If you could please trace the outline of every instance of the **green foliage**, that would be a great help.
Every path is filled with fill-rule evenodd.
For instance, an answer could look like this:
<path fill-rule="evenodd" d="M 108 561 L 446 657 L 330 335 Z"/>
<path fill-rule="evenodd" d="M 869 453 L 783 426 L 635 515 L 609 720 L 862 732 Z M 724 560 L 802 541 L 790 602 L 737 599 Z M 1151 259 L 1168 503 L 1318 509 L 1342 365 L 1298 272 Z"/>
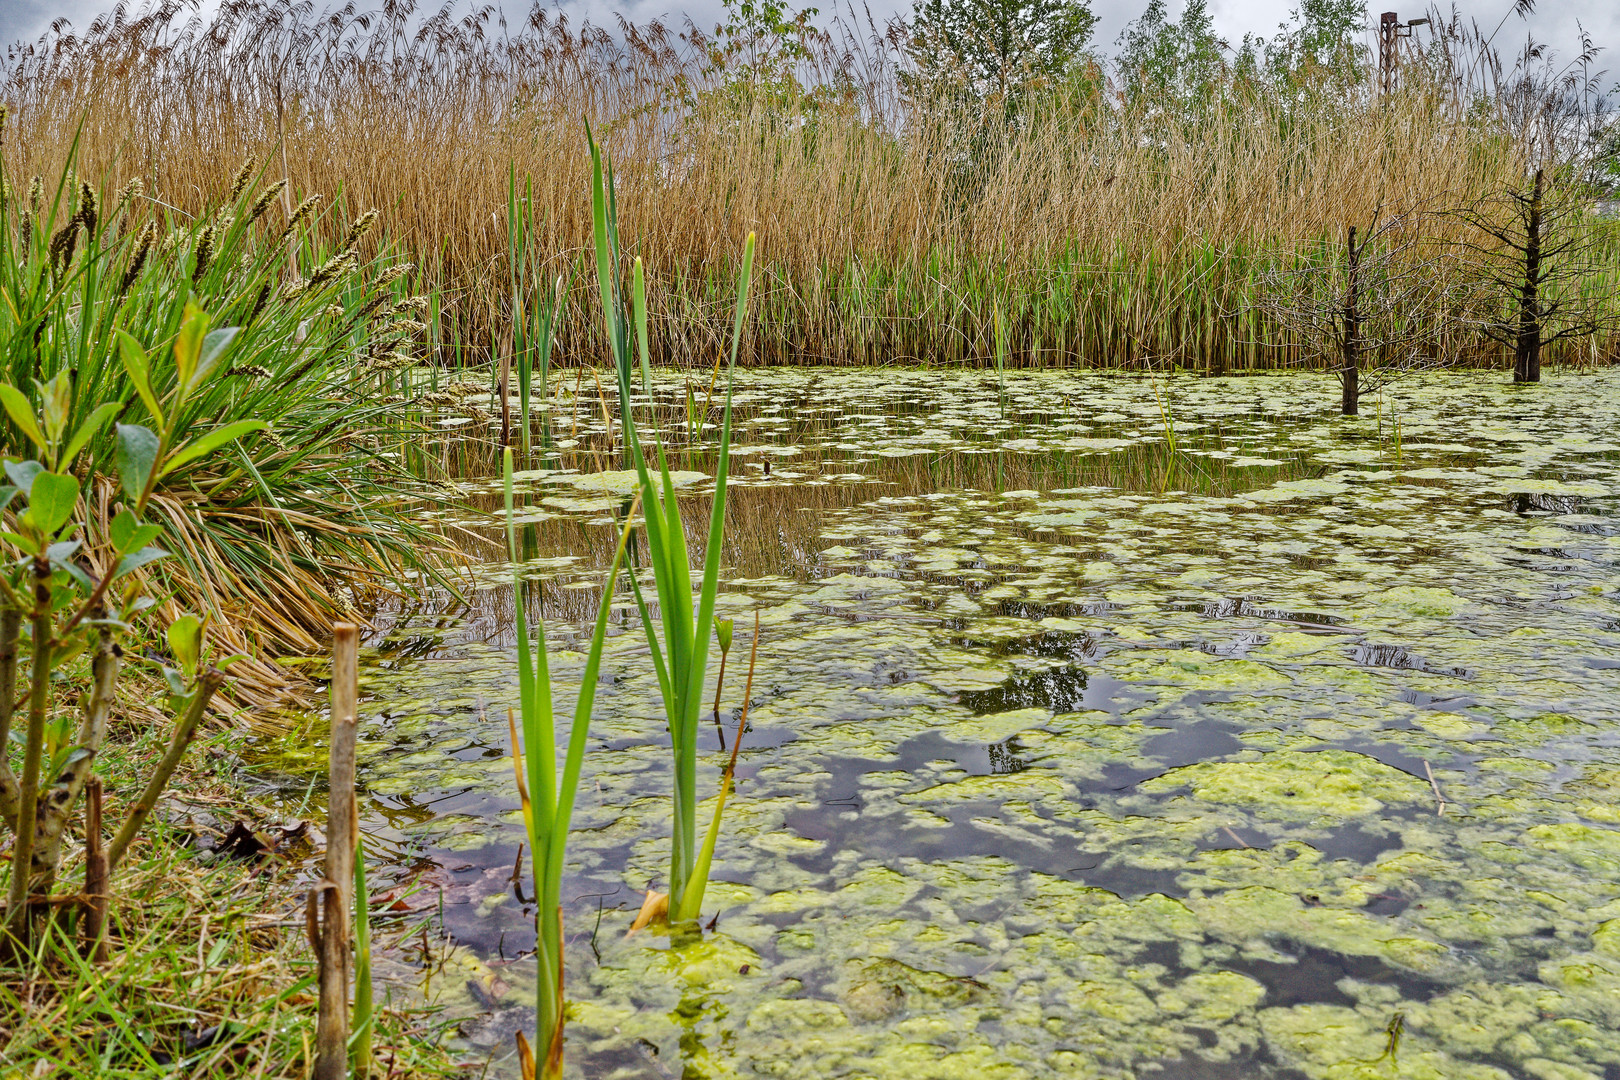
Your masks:
<path fill-rule="evenodd" d="M 356 1080 L 366 1080 L 370 1077 L 373 1052 L 375 1014 L 371 948 L 370 899 L 365 870 L 365 853 L 363 840 L 357 839 L 354 866 L 354 945 L 355 987 L 350 1042 L 350 1056 Z"/>
<path fill-rule="evenodd" d="M 548 389 L 551 356 L 567 289 L 561 276 L 552 285 L 542 272 L 543 254 L 535 239 L 534 191 L 532 178 L 527 178 L 520 196 L 515 166 L 509 166 L 508 203 L 508 252 L 512 341 L 508 362 L 518 379 L 521 433 L 520 444 L 526 457 L 531 449 L 534 378 L 538 373 L 540 396 L 544 398 Z"/>
<path fill-rule="evenodd" d="M 33 445 L 52 470 L 60 457 L 74 457 L 76 478 L 93 506 L 118 477 L 127 500 L 147 499 L 176 532 L 176 563 L 165 571 L 186 603 L 234 603 L 284 645 L 310 645 L 335 612 L 333 563 L 361 581 L 416 565 L 430 537 L 396 510 L 405 473 L 391 451 L 410 426 L 398 406 L 385 402 L 370 372 L 395 361 L 381 324 L 404 299 L 397 294 L 405 266 L 362 260 L 363 216 L 340 251 L 326 252 L 313 244 L 314 201 L 279 225 L 278 183 L 254 192 L 247 169 L 230 197 L 192 220 L 144 197 L 139 181 L 109 195 L 69 171 L 53 186 L 33 182 L 37 198 L 0 197 L 0 382 L 9 383 L 0 435 L 8 446 Z M 83 523 L 91 538 L 104 535 L 107 523 L 94 514 Z M 289 277 L 289 249 L 302 272 Z"/>
<path fill-rule="evenodd" d="M 1120 34 L 1114 64 L 1125 100 L 1174 119 L 1194 119 L 1201 116 L 1215 96 L 1224 77 L 1223 43 L 1216 37 L 1207 0 L 1190 0 L 1178 20 L 1169 19 L 1166 0 L 1150 0 L 1146 10 Z"/>
<path fill-rule="evenodd" d="M 60 866 L 63 836 L 105 738 L 126 638 L 140 615 L 166 596 L 134 572 L 169 557 L 156 543 L 165 529 L 146 520 L 156 482 L 196 455 L 175 428 L 189 400 L 220 376 L 205 313 L 188 302 L 176 340 L 177 367 L 183 373 L 167 396 L 167 419 L 156 432 L 140 424 L 119 424 L 115 465 L 123 498 L 99 535 L 87 528 L 90 505 L 76 473 L 113 412 L 103 403 L 86 403 L 75 426 L 74 383 L 66 369 L 33 384 L 38 407 L 15 385 L 0 382 L 0 396 L 12 424 L 25 435 L 31 456 L 5 455 L 3 466 L 9 485 L 0 486 L 0 506 L 7 515 L 0 530 L 0 815 L 14 834 L 6 930 L 11 948 L 28 940 L 35 898 L 48 897 Z M 162 793 L 232 658 L 206 663 L 203 619 L 187 614 L 172 620 L 166 639 L 173 664 L 162 667 L 176 721 L 168 752 L 149 774 L 145 788 L 130 808 L 106 858 L 107 872 L 115 867 Z M 76 736 L 71 729 L 71 713 L 57 715 L 54 701 L 59 685 L 88 653 L 90 682 Z M 26 709 L 26 730 L 12 731 L 24 622 L 28 625 L 29 692 L 20 702 Z M 201 437 L 215 448 L 263 426 L 250 423 L 218 428 Z M 12 736 L 23 745 L 21 768 L 13 770 Z"/>
<path fill-rule="evenodd" d="M 544 625 L 538 619 L 530 626 L 514 520 L 513 455 L 509 448 L 503 456 L 503 483 L 509 551 L 513 566 L 522 743 L 513 720 L 513 759 L 523 816 L 530 843 L 537 904 L 537 1046 L 541 1052 L 540 1075 L 549 1078 L 560 1075 L 564 1016 L 561 893 L 564 857 L 615 587 L 630 533 L 629 520 L 622 531 L 595 620 L 560 776 L 557 769 L 552 687 Z M 535 1076 L 535 1063 L 531 1060 L 525 1075 Z M 520 1039 L 520 1052 L 527 1052 L 527 1045 Z"/>
<path fill-rule="evenodd" d="M 784 0 L 726 0 L 726 21 L 716 26 L 713 37 L 707 42 L 706 73 L 720 78 L 726 90 L 775 98 L 795 95 L 802 90 L 798 77 L 799 66 L 812 58 L 816 32 L 810 21 L 820 12 L 815 8 L 805 8 L 793 13 Z"/>
<path fill-rule="evenodd" d="M 1301 0 L 1300 7 L 1291 13 L 1291 22 L 1279 25 L 1277 34 L 1268 39 L 1246 35 L 1233 66 L 1235 76 L 1264 84 L 1286 100 L 1351 99 L 1369 85 L 1371 59 L 1364 39 L 1369 27 L 1366 0 Z"/>
<path fill-rule="evenodd" d="M 1084 51 L 1097 21 L 1085 0 L 919 0 L 914 6 L 907 52 L 915 70 L 904 77 L 906 90 L 914 99 L 958 101 L 998 105 L 1008 119 L 1014 118 L 1030 91 L 1054 86 L 1089 59 Z"/>
<path fill-rule="evenodd" d="M 734 312 L 726 398 L 720 432 L 713 501 L 695 609 L 685 526 L 660 436 L 656 445 L 659 482 L 655 481 L 640 441 L 634 413 L 635 376 L 629 332 L 634 326 L 643 394 L 651 392 L 644 277 L 640 260 L 635 263 L 629 312 L 622 293 L 616 199 L 610 167 L 604 171 L 601 155 L 593 140 L 593 227 L 602 308 L 617 376 L 625 452 L 637 474 L 647 551 L 654 577 L 661 633 L 633 575 L 637 605 L 652 656 L 671 736 L 674 780 L 669 915 L 677 923 L 698 917 L 724 803 L 718 804 L 701 852 L 697 838 L 697 734 L 719 582 L 731 440 L 732 385 L 746 311 L 755 244 L 753 233 L 745 244 Z"/>

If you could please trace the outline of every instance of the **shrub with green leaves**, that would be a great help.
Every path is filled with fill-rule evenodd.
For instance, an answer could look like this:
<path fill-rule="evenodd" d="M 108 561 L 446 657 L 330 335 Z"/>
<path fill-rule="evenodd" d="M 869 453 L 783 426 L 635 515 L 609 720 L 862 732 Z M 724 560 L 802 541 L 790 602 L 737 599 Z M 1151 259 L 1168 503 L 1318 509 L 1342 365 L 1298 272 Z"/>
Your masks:
<path fill-rule="evenodd" d="M 150 383 L 151 357 L 129 339 L 121 363 L 159 421 L 157 428 L 115 420 L 123 408 L 118 401 L 98 403 L 75 415 L 73 378 L 65 369 L 32 387 L 38 406 L 18 386 L 0 382 L 0 402 L 10 423 L 24 435 L 27 454 L 6 453 L 0 496 L 0 816 L 14 836 L 5 923 L 0 945 L 14 953 L 29 940 L 33 912 L 49 902 L 61 863 L 64 836 L 103 747 L 129 637 L 164 593 L 153 588 L 147 568 L 168 557 L 164 525 L 150 520 L 154 493 L 165 478 L 233 441 L 264 429 L 264 421 L 244 421 L 207 430 L 189 442 L 178 430 L 178 419 L 232 335 L 208 332 L 207 316 L 188 304 L 173 350 L 178 383 L 160 400 Z M 170 780 L 213 695 L 238 655 L 210 662 L 204 647 L 205 619 L 186 613 L 169 622 L 166 637 L 168 660 L 161 665 L 175 724 L 167 751 L 151 772 L 103 856 L 87 859 L 85 895 L 101 894 Z M 94 506 L 78 476 L 94 442 L 109 439 L 118 485 L 104 508 L 105 526 L 95 534 L 86 527 Z M 75 678 L 85 678 L 77 716 L 58 699 Z M 22 731 L 13 731 L 18 704 L 24 709 Z M 25 671 L 28 691 L 19 698 L 16 684 Z M 19 766 L 11 750 L 17 741 L 23 749 Z"/>
<path fill-rule="evenodd" d="M 281 649 L 314 649 L 341 606 L 339 584 L 361 594 L 420 564 L 433 537 L 404 514 L 402 461 L 420 427 L 395 392 L 421 335 L 420 300 L 403 294 L 408 265 L 362 254 L 377 214 L 360 214 L 334 250 L 320 250 L 311 239 L 321 200 L 310 196 L 288 212 L 281 180 L 263 185 L 248 164 L 216 207 L 193 219 L 146 198 L 137 179 L 111 193 L 69 170 L 51 184 L 11 176 L 0 158 L 0 377 L 36 410 L 35 388 L 64 376 L 63 429 L 87 434 L 71 465 L 86 502 L 86 539 L 107 540 L 121 449 L 109 417 L 153 431 L 166 448 L 188 447 L 168 456 L 148 498 L 148 514 L 169 529 L 175 558 L 160 571 L 183 605 L 223 613 Z M 9 410 L 0 434 L 9 453 L 27 442 L 15 412 Z M 197 322 L 191 305 L 210 316 Z"/>

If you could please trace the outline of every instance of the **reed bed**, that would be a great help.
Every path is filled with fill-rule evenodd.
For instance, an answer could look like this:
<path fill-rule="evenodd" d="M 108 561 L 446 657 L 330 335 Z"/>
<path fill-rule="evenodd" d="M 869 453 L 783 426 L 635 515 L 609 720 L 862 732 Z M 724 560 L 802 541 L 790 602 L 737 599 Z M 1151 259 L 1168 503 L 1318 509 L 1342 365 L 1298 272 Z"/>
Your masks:
<path fill-rule="evenodd" d="M 602 357 L 605 344 L 589 287 L 591 234 L 588 161 L 579 151 L 588 119 L 617 167 L 620 219 L 647 271 L 653 354 L 660 361 L 710 366 L 722 350 L 743 236 L 760 234 L 753 326 L 741 363 L 992 363 L 994 310 L 1005 312 L 1009 365 L 1176 366 L 1214 372 L 1316 365 L 1317 355 L 1264 312 L 1260 283 L 1304 249 L 1378 216 L 1473 205 L 1523 180 L 1528 160 L 1546 150 L 1541 122 L 1519 93 L 1458 91 L 1487 60 L 1438 49 L 1436 78 L 1409 77 L 1400 93 L 1282 93 L 1229 80 L 1192 114 L 1125 98 L 1096 73 L 1044 91 L 1016 125 L 986 125 L 980 115 L 906 99 L 899 86 L 906 55 L 898 33 L 871 26 L 797 31 L 803 59 L 765 79 L 741 52 L 723 53 L 697 27 L 622 23 L 611 32 L 537 7 L 521 22 L 448 8 L 419 17 L 403 2 L 368 15 L 260 0 L 228 0 L 211 19 L 191 19 L 178 3 L 102 17 L 82 35 L 57 34 L 16 57 L 0 92 L 15 116 L 13 157 L 25 174 L 58 168 L 82 122 L 82 168 L 141 178 L 165 200 L 189 209 L 250 155 L 288 173 L 294 194 L 336 191 L 350 208 L 379 207 L 390 235 L 421 268 L 421 287 L 439 289 L 432 334 L 446 361 L 492 360 L 511 336 L 510 193 L 521 188 L 534 279 L 567 282 L 554 354 L 559 365 Z M 1433 272 L 1469 276 L 1464 222 L 1436 211 L 1424 222 Z M 1497 362 L 1502 352 L 1438 311 L 1429 351 L 1452 361 Z M 1615 342 L 1569 342 L 1564 358 L 1607 358 Z M 1620 272 L 1587 286 L 1612 295 Z"/>

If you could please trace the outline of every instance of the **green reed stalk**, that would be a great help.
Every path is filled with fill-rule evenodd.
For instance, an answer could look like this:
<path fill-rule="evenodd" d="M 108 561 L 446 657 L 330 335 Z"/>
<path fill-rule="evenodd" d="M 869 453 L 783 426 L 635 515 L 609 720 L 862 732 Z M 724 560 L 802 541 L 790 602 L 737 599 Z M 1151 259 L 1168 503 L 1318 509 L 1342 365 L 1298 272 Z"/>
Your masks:
<path fill-rule="evenodd" d="M 593 228 L 604 324 L 616 370 L 626 456 L 637 473 L 649 560 L 652 564 L 662 640 L 636 578 L 632 583 L 658 680 L 671 735 L 673 766 L 673 831 L 669 893 L 669 918 L 676 923 L 696 919 L 707 884 L 707 858 L 700 865 L 697 835 L 697 733 L 719 580 L 731 438 L 732 393 L 757 239 L 751 233 L 746 241 L 738 286 L 714 495 L 695 612 L 686 534 L 661 437 L 654 431 L 659 482 L 655 483 L 636 430 L 632 400 L 631 318 L 627 318 L 619 274 L 620 250 L 611 165 L 604 171 L 600 150 L 592 140 Z M 632 314 L 644 393 L 651 391 L 644 274 L 639 258 L 634 265 Z M 710 832 L 717 834 L 720 803 Z"/>
<path fill-rule="evenodd" d="M 520 401 L 521 445 L 526 458 L 532 448 L 531 402 L 536 367 L 542 398 L 549 384 L 549 365 L 565 296 L 564 280 L 560 275 L 551 290 L 544 287 L 534 240 L 534 197 L 532 177 L 526 181 L 523 197 L 519 198 L 515 166 L 509 166 L 508 203 L 508 260 L 512 333 L 512 362 L 516 368 Z"/>
<path fill-rule="evenodd" d="M 366 1080 L 371 1071 L 374 1018 L 374 1009 L 369 916 L 370 904 L 365 872 L 364 842 L 357 837 L 354 868 L 354 953 L 355 987 L 350 1042 L 350 1054 L 355 1080 Z"/>
<path fill-rule="evenodd" d="M 525 599 L 527 592 L 520 567 L 513 509 L 513 453 L 508 447 L 503 455 L 503 482 L 509 551 L 512 559 L 520 692 L 521 743 L 513 710 L 508 711 L 518 792 L 530 844 L 537 901 L 537 1045 L 544 1056 L 538 1070 L 525 1037 L 518 1035 L 519 1054 L 527 1059 L 525 1076 L 549 1079 L 561 1076 L 564 1020 L 562 919 L 560 899 L 566 843 L 583 759 L 613 594 L 629 537 L 633 506 L 620 537 L 596 617 L 559 779 L 557 770 L 552 688 L 543 622 L 537 617 L 531 630 Z"/>

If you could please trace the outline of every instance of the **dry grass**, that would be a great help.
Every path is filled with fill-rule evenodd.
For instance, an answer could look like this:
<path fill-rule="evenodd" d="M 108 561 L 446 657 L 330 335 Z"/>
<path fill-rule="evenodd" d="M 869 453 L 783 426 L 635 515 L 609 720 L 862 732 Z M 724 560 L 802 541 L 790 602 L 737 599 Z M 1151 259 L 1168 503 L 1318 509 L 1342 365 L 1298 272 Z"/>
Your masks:
<path fill-rule="evenodd" d="M 474 358 L 501 335 L 508 163 L 533 178 L 538 242 L 560 269 L 579 266 L 591 240 L 583 119 L 589 118 L 617 164 L 622 228 L 648 266 L 661 355 L 677 362 L 713 362 L 743 236 L 759 232 L 761 280 L 748 362 L 983 361 L 993 304 L 1009 313 L 1014 363 L 1179 364 L 1210 370 L 1288 366 L 1308 360 L 1251 301 L 1259 269 L 1376 214 L 1471 203 L 1522 178 L 1532 124 L 1513 110 L 1414 85 L 1394 100 L 1296 99 L 1231 87 L 1194 120 L 1169 124 L 1155 110 L 1123 108 L 1097 83 L 1046 96 L 1037 122 L 994 136 L 967 169 L 964 146 L 980 130 L 949 110 L 910 107 L 896 89 L 902 54 L 891 34 L 814 36 L 791 93 L 746 84 L 738 58 L 718 64 L 703 35 L 651 23 L 610 33 L 537 9 L 521 24 L 444 13 L 414 23 L 402 13 L 320 16 L 268 0 L 229 0 L 212 23 L 182 24 L 174 8 L 97 23 L 83 38 L 59 38 L 15 65 L 3 95 L 13 105 L 17 155 L 30 171 L 51 175 L 83 118 L 83 159 L 89 168 L 145 177 L 150 189 L 188 208 L 233 172 L 246 153 L 277 162 L 282 139 L 295 192 L 342 192 L 350 207 L 380 206 L 387 227 L 446 293 L 438 333 L 447 350 L 471 344 Z M 597 349 L 599 323 L 579 274 L 558 349 L 561 361 Z M 1453 248 L 1464 225 L 1440 215 L 1426 224 L 1433 244 Z M 1436 341 L 1449 355 L 1498 355 L 1467 334 Z"/>

